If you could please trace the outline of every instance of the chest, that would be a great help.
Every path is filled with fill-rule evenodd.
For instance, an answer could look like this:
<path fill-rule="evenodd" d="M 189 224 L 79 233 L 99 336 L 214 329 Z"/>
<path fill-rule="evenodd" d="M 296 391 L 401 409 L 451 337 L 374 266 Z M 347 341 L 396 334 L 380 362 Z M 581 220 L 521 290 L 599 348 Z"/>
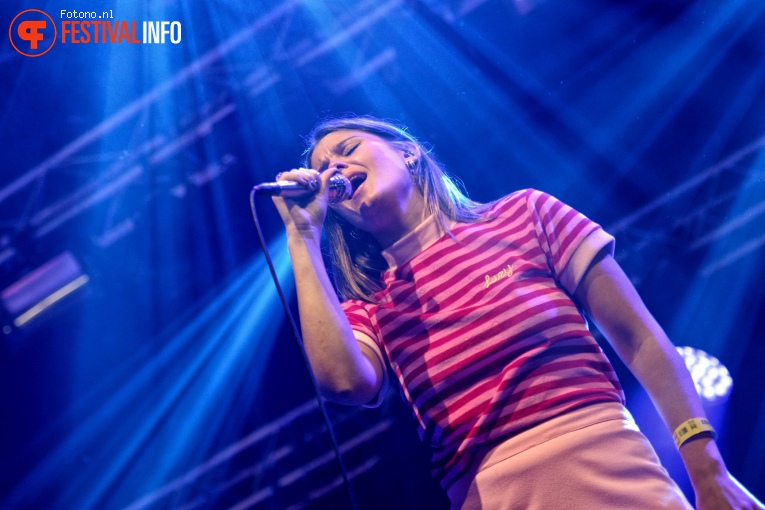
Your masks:
<path fill-rule="evenodd" d="M 532 292 L 557 287 L 550 265 L 532 232 L 527 228 L 510 235 L 479 231 L 471 235 L 464 235 L 457 239 L 445 238 L 391 274 L 386 275 L 386 289 L 382 292 L 380 303 L 384 309 L 421 314 L 429 314 L 472 306 L 522 298 Z"/>

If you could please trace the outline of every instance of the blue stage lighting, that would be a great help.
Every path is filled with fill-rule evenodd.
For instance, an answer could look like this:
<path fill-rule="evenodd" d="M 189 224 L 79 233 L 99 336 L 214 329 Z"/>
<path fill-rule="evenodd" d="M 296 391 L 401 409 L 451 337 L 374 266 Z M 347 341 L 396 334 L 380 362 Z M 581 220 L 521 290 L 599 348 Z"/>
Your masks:
<path fill-rule="evenodd" d="M 73 408 L 84 405 L 97 410 L 84 416 L 77 414 L 61 418 L 47 433 L 65 435 L 8 494 L 3 494 L 2 508 L 92 509 L 99 508 L 122 508 L 141 495 L 148 494 L 158 497 L 157 489 L 174 480 L 172 495 L 191 488 L 189 479 L 177 479 L 177 475 L 208 461 L 217 466 L 215 456 L 235 441 L 248 416 L 249 404 L 260 389 L 273 346 L 278 339 L 283 312 L 263 257 L 257 256 L 221 287 L 210 294 L 206 303 L 177 330 L 170 330 L 154 348 L 137 352 L 135 359 L 128 362 L 135 370 L 118 370 L 89 396 L 86 405 L 75 401 Z M 285 236 L 279 236 L 269 244 L 279 278 L 290 299 L 294 285 Z"/>
<path fill-rule="evenodd" d="M 694 382 L 697 391 L 703 401 L 713 404 L 720 404 L 726 402 L 732 389 L 733 382 L 728 369 L 716 358 L 701 350 L 685 346 L 687 347 L 677 347 L 677 350 L 683 358 Z"/>
<path fill-rule="evenodd" d="M 14 324 L 17 328 L 23 326 L 62 299 L 87 283 L 90 278 L 83 271 L 76 259 L 70 252 L 65 252 L 40 267 L 32 271 L 0 293 L 0 300 L 8 312 L 15 316 Z"/>

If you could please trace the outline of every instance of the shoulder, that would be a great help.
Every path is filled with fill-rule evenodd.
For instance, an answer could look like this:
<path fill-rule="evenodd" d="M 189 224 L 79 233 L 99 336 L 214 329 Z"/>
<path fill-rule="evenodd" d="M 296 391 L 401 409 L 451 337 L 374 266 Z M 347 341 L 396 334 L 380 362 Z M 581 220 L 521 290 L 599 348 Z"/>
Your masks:
<path fill-rule="evenodd" d="M 516 211 L 521 208 L 527 207 L 530 199 L 535 199 L 534 195 L 542 192 L 530 188 L 526 189 L 523 189 L 513 192 L 498 199 L 491 203 L 486 217 L 493 218 L 505 215 L 512 211 Z"/>
<path fill-rule="evenodd" d="M 369 309 L 373 304 L 373 303 L 358 299 L 347 299 L 340 302 L 342 309 L 347 313 L 369 314 Z"/>

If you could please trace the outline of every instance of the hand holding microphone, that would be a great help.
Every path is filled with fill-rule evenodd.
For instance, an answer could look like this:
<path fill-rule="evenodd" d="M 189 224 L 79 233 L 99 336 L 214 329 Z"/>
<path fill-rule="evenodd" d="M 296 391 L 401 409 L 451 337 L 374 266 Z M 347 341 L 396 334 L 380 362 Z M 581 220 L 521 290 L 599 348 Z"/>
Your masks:
<path fill-rule="evenodd" d="M 317 193 L 320 188 L 317 181 L 309 179 L 307 183 L 302 183 L 294 181 L 280 180 L 282 173 L 277 174 L 275 182 L 263 183 L 258 185 L 253 188 L 256 194 L 262 195 L 279 196 L 287 198 L 298 198 Z M 328 199 L 330 204 L 335 204 L 348 199 L 353 195 L 353 189 L 350 181 L 338 172 L 331 176 L 328 183 L 329 188 Z"/>

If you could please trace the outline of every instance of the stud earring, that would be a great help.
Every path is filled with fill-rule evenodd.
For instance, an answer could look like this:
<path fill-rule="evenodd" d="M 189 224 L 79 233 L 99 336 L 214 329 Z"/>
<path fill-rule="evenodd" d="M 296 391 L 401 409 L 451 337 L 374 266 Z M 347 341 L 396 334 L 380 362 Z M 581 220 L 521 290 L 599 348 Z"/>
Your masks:
<path fill-rule="evenodd" d="M 405 164 L 406 164 L 406 166 L 410 172 L 410 173 L 414 173 L 414 172 L 416 168 L 416 161 L 412 159 L 408 159 Z"/>

